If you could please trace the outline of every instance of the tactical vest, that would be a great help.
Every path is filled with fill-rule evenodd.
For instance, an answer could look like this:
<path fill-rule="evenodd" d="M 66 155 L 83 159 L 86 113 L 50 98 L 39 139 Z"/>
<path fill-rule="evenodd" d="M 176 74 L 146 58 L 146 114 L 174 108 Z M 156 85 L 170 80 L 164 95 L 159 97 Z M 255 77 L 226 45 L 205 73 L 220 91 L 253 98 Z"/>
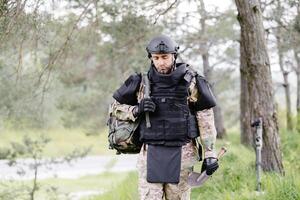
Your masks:
<path fill-rule="evenodd" d="M 169 74 L 159 74 L 153 66 L 150 69 L 148 73 L 151 85 L 151 97 L 156 105 L 156 109 L 154 113 L 149 113 L 151 127 L 147 128 L 146 125 L 145 118 L 141 118 L 140 131 L 140 141 L 149 144 L 169 146 L 181 146 L 190 141 L 190 139 L 198 137 L 199 135 L 195 116 L 191 114 L 188 104 L 187 98 L 188 96 L 188 90 L 190 82 L 185 79 L 185 76 L 188 70 L 186 64 L 180 64 L 174 71 Z"/>

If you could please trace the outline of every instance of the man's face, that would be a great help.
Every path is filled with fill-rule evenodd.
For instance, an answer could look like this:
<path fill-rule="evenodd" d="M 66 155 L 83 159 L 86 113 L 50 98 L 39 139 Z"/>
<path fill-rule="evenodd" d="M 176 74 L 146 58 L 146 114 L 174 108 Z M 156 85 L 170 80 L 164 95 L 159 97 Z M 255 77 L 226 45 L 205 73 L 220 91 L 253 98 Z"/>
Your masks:
<path fill-rule="evenodd" d="M 170 73 L 175 59 L 173 54 L 151 54 L 151 58 L 155 67 L 159 73 L 163 74 L 167 74 Z"/>

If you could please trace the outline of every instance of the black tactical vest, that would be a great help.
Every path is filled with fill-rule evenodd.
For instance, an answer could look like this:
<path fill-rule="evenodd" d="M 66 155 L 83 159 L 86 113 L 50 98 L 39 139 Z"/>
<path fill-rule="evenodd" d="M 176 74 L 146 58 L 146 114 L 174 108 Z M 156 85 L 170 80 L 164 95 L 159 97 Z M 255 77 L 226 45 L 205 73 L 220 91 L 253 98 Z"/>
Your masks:
<path fill-rule="evenodd" d="M 153 66 L 150 69 L 148 73 L 151 85 L 151 97 L 156 105 L 156 109 L 154 113 L 149 113 L 151 127 L 147 129 L 144 117 L 141 121 L 140 128 L 140 140 L 146 144 L 150 144 L 170 146 L 181 146 L 190 141 L 190 139 L 199 136 L 196 120 L 195 116 L 191 114 L 187 101 L 188 93 L 188 88 L 191 82 L 184 79 L 187 71 L 187 64 L 179 64 L 175 70 L 169 74 L 159 74 Z"/>

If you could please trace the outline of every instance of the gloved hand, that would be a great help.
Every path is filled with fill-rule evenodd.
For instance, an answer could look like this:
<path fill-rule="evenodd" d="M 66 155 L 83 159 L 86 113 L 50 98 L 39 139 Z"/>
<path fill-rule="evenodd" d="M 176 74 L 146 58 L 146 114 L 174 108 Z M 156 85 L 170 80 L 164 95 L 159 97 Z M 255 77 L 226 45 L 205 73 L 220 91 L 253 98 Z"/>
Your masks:
<path fill-rule="evenodd" d="M 207 157 L 209 158 L 205 158 L 202 164 L 201 172 L 202 172 L 206 170 L 206 174 L 208 175 L 212 175 L 218 168 L 219 167 L 218 163 L 218 159 L 213 157 Z"/>
<path fill-rule="evenodd" d="M 144 98 L 144 100 L 143 98 L 136 108 L 133 111 L 134 116 L 138 116 L 143 113 L 146 112 L 154 112 L 156 107 L 156 106 L 152 99 L 150 98 Z"/>

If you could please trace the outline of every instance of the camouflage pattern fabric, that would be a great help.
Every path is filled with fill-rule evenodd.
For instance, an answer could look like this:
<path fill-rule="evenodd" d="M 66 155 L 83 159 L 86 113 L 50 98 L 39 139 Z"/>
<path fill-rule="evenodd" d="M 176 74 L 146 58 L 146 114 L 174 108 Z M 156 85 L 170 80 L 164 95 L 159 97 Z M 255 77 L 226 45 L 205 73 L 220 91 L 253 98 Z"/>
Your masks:
<path fill-rule="evenodd" d="M 215 144 L 217 134 L 214 122 L 214 115 L 212 107 L 211 109 L 208 109 L 196 112 L 196 116 L 200 133 L 201 144 L 203 145 L 204 151 L 204 156 L 205 158 L 212 157 L 216 157 L 215 148 L 214 144 Z"/>
<path fill-rule="evenodd" d="M 204 156 L 205 158 L 212 157 L 216 157 L 215 148 L 214 143 L 215 145 L 216 140 L 216 136 L 217 134 L 214 122 L 214 115 L 213 110 L 211 107 L 210 109 L 206 109 L 201 111 L 196 112 L 196 116 L 198 124 L 200 135 L 201 144 L 202 144 L 204 151 Z M 188 98 L 189 103 L 190 102 L 196 102 L 200 97 L 201 99 L 201 94 L 199 94 L 198 89 L 196 85 L 196 78 L 193 78 L 190 87 L 189 86 L 190 95 Z"/>
<path fill-rule="evenodd" d="M 190 196 L 191 188 L 187 183 L 187 179 L 189 174 L 192 170 L 193 165 L 197 162 L 197 151 L 195 147 L 192 142 L 182 146 L 181 169 L 180 174 L 180 182 L 177 184 L 147 183 L 146 176 L 147 168 L 146 170 L 147 162 L 147 144 L 144 149 L 143 146 L 138 158 L 137 167 L 139 175 L 138 185 L 139 195 L 139 200 L 163 200 L 161 199 L 170 200 L 189 200 Z"/>
<path fill-rule="evenodd" d="M 121 104 L 115 100 L 110 106 L 109 111 L 109 115 L 116 117 L 120 120 L 124 120 L 124 121 L 128 120 L 135 121 L 136 119 L 137 118 L 133 116 L 133 112 L 132 112 L 135 106 L 128 105 L 124 104 Z"/>

